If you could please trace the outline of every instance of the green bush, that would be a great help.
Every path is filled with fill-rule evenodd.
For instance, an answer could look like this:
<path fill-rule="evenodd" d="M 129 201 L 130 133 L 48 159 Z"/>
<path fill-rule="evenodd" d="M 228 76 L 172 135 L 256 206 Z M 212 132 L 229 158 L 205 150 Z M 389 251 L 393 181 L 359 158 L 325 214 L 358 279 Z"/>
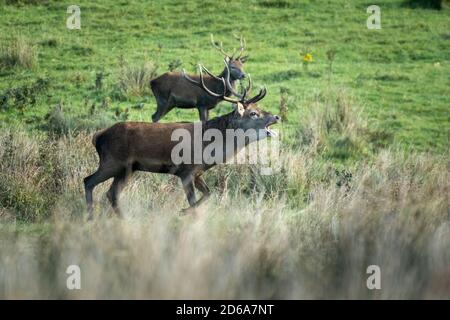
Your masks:
<path fill-rule="evenodd" d="M 367 125 L 367 121 L 362 115 L 362 110 L 351 96 L 344 91 L 332 90 L 318 93 L 315 98 L 310 104 L 302 113 L 300 117 L 297 132 L 296 146 L 302 149 L 328 157 L 336 159 L 359 158 L 368 154 L 369 150 L 374 146 L 368 138 L 370 131 Z"/>
<path fill-rule="evenodd" d="M 30 84 L 27 84 L 13 88 L 8 89 L 0 93 L 0 110 L 4 110 L 17 109 L 22 112 L 28 107 L 35 105 L 41 95 L 48 91 L 49 85 L 49 80 L 44 78 L 38 78 L 36 81 Z"/>
<path fill-rule="evenodd" d="M 56 135 L 75 135 L 81 132 L 93 132 L 108 127 L 114 123 L 114 119 L 104 113 L 96 115 L 92 115 L 84 117 L 80 116 L 75 116 L 65 113 L 63 104 L 57 104 L 45 117 L 46 120 L 45 124 L 41 126 L 42 129 Z"/>
<path fill-rule="evenodd" d="M 407 0 L 403 2 L 406 5 L 414 8 L 417 7 L 425 8 L 441 10 L 444 6 L 444 0 Z"/>
<path fill-rule="evenodd" d="M 130 64 L 123 60 L 121 60 L 119 68 L 118 79 L 117 85 L 119 90 L 123 96 L 128 97 L 141 97 L 145 94 L 150 94 L 149 83 L 152 78 L 156 77 L 157 73 L 158 65 L 151 61 L 146 61 L 140 64 Z"/>
<path fill-rule="evenodd" d="M 30 45 L 27 41 L 22 38 L 17 38 L 6 44 L 2 44 L 0 47 L 0 69 L 5 69 L 17 67 L 21 67 L 29 69 L 34 67 L 36 63 L 37 57 L 36 51 L 34 46 Z"/>

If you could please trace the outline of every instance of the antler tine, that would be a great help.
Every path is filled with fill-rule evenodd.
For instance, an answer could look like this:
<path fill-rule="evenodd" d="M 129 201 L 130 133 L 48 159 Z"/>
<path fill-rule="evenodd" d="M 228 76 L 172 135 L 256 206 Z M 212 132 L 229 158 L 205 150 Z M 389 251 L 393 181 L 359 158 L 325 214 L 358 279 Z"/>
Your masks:
<path fill-rule="evenodd" d="M 243 101 L 239 99 L 235 99 L 225 96 L 223 96 L 223 100 L 228 102 L 237 104 L 238 103 L 243 103 Z"/>
<path fill-rule="evenodd" d="M 182 70 L 183 75 L 185 79 L 201 88 L 210 95 L 214 97 L 220 98 L 228 102 L 235 103 L 242 102 L 243 98 L 237 99 L 230 98 L 225 95 L 227 86 L 224 78 L 215 77 L 222 82 L 223 86 L 223 93 L 221 94 L 216 93 L 207 88 L 205 83 L 204 82 L 204 78 L 202 69 L 206 69 L 207 70 L 203 65 L 199 64 L 200 82 L 198 82 L 189 77 L 186 73 L 185 69 Z"/>
<path fill-rule="evenodd" d="M 219 77 L 218 77 L 209 71 L 205 66 L 201 65 L 202 69 L 208 73 L 209 75 L 217 80 L 221 81 L 224 79 Z"/>
<path fill-rule="evenodd" d="M 241 102 L 245 103 L 245 99 L 248 93 L 247 89 L 245 88 L 244 87 L 243 92 Z"/>
<path fill-rule="evenodd" d="M 240 43 L 241 45 L 239 56 L 238 55 L 237 59 L 241 58 L 241 57 L 245 50 L 246 44 L 245 38 L 241 35 Z"/>
<path fill-rule="evenodd" d="M 210 95 L 215 97 L 222 98 L 224 95 L 225 97 L 226 90 L 226 86 L 225 82 L 223 78 L 220 78 L 223 84 L 223 88 L 224 88 L 223 94 L 218 94 L 213 92 L 209 89 L 206 86 L 204 82 L 204 78 L 202 70 L 202 67 L 201 64 L 199 69 L 200 71 L 200 79 L 201 87 Z"/>
<path fill-rule="evenodd" d="M 212 46 L 220 52 L 226 57 L 230 59 L 232 58 L 224 51 L 222 44 L 222 42 L 218 43 L 221 45 L 219 46 L 217 45 L 214 40 L 212 32 L 210 36 L 211 38 L 211 42 Z"/>
<path fill-rule="evenodd" d="M 239 39 L 240 43 L 240 48 L 235 51 L 232 56 L 232 59 L 239 60 L 237 59 L 241 58 L 241 57 L 245 50 L 246 43 L 245 39 L 242 35 L 242 34 L 238 37 L 239 36 L 235 35 L 234 34 L 235 38 Z M 239 51 L 239 55 L 235 58 L 234 59 L 234 55 Z"/>
<path fill-rule="evenodd" d="M 247 74 L 248 80 L 248 85 L 246 89 L 245 88 L 246 94 L 249 94 L 251 92 L 252 88 L 252 80 L 250 74 Z M 245 96 L 244 97 L 245 99 Z"/>
<path fill-rule="evenodd" d="M 223 100 L 228 102 L 237 104 L 238 103 L 244 103 L 246 93 L 244 90 L 244 94 L 245 95 L 241 96 L 238 94 L 233 93 L 234 91 L 231 92 L 239 99 L 235 99 L 228 97 L 225 95 L 226 91 L 226 86 L 229 86 L 227 87 L 232 88 L 230 84 L 229 83 L 229 71 L 228 69 L 227 79 L 226 81 L 227 85 L 225 85 L 225 81 L 224 78 L 221 78 L 224 84 L 224 93 L 222 97 Z"/>
<path fill-rule="evenodd" d="M 242 99 L 238 99 L 240 100 L 230 98 L 225 95 L 226 93 L 226 86 L 224 78 L 217 78 L 220 79 L 222 81 L 223 87 L 224 89 L 223 94 L 218 94 L 213 92 L 209 89 L 206 86 L 204 82 L 203 73 L 201 69 L 200 70 L 200 76 L 201 86 L 209 95 L 220 98 L 224 100 L 229 102 L 234 103 L 242 102 Z M 201 65 L 200 65 L 204 70 L 205 68 L 205 67 Z"/>
<path fill-rule="evenodd" d="M 243 103 L 243 101 L 245 98 L 246 93 L 244 91 L 244 95 L 242 96 L 238 95 L 240 94 L 235 95 L 239 98 L 238 99 L 234 99 L 226 96 L 226 91 L 227 85 L 230 89 L 231 87 L 231 85 L 229 83 L 229 72 L 228 65 L 225 60 L 225 63 L 227 67 L 227 79 L 226 81 L 223 77 L 221 78 L 220 78 L 223 84 L 224 88 L 224 92 L 222 96 L 220 96 L 223 100 L 232 103 Z M 203 84 L 203 88 L 210 94 L 211 94 L 211 91 L 206 88 L 207 87 Z M 201 73 L 201 77 L 202 83 L 203 83 L 203 76 Z"/>
<path fill-rule="evenodd" d="M 200 86 L 201 84 L 188 76 L 185 69 L 183 67 L 182 71 L 183 77 L 190 82 L 196 85 Z M 200 71 L 200 64 L 198 66 Z"/>
<path fill-rule="evenodd" d="M 202 68 L 205 68 L 200 64 L 198 65 L 200 77 L 200 82 L 198 82 L 188 76 L 185 69 L 183 69 L 183 77 L 190 82 L 200 87 L 206 91 L 209 94 L 216 97 L 222 97 L 222 95 L 218 94 L 217 94 L 213 92 L 207 88 L 204 82 L 204 76 L 203 78 Z M 222 81 L 224 88 L 224 95 L 226 91 L 226 86 L 225 82 L 223 78 L 217 78 L 221 81 Z"/>
<path fill-rule="evenodd" d="M 246 104 L 250 104 L 255 103 L 263 99 L 267 93 L 267 90 L 264 86 L 259 92 L 257 95 L 246 101 L 245 102 Z"/>

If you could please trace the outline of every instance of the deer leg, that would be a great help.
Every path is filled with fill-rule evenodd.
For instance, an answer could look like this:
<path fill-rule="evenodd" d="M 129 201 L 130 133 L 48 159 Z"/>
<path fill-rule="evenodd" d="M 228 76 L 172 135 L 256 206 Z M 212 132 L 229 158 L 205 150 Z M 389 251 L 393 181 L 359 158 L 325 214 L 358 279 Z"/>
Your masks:
<path fill-rule="evenodd" d="M 205 122 L 208 120 L 209 114 L 209 110 L 205 107 L 199 107 L 198 109 L 199 113 L 200 121 Z"/>
<path fill-rule="evenodd" d="M 161 98 L 157 98 L 157 108 L 156 112 L 152 115 L 152 120 L 154 123 L 159 121 L 160 119 L 167 111 L 166 112 L 167 106 L 167 99 Z"/>
<path fill-rule="evenodd" d="M 88 220 L 92 220 L 93 216 L 93 191 L 96 186 L 114 176 L 117 172 L 117 168 L 113 167 L 103 166 L 101 165 L 95 173 L 89 176 L 84 179 L 85 195 L 87 206 Z"/>
<path fill-rule="evenodd" d="M 168 99 L 164 99 L 162 98 L 158 100 L 157 105 L 157 111 L 152 116 L 152 118 L 153 122 L 157 122 L 173 108 L 174 102 L 172 96 L 168 96 L 170 97 Z"/>
<path fill-rule="evenodd" d="M 197 176 L 196 175 L 194 182 L 196 188 L 201 192 L 202 192 L 202 197 L 195 203 L 195 207 L 197 207 L 199 206 L 209 198 L 210 194 L 210 190 L 206 183 L 201 175 Z"/>
<path fill-rule="evenodd" d="M 183 213 L 189 213 L 193 211 L 195 207 L 196 202 L 195 195 L 195 190 L 194 188 L 193 177 L 190 175 L 186 177 L 181 177 L 182 181 L 183 188 L 186 194 L 190 207 L 187 208 L 182 210 Z"/>
<path fill-rule="evenodd" d="M 111 186 L 108 192 L 107 193 L 107 197 L 114 211 L 119 218 L 123 218 L 123 217 L 122 213 L 118 205 L 119 196 L 130 176 L 131 170 L 125 169 L 123 171 L 118 174 L 120 175 L 115 176 L 115 177 Z"/>

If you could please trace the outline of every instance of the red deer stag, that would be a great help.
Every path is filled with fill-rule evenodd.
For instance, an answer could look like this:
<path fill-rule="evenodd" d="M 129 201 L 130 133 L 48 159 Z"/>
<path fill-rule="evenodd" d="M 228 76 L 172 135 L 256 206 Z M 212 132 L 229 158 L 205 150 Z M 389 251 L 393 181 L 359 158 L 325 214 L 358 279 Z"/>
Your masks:
<path fill-rule="evenodd" d="M 182 75 L 185 73 L 183 69 L 183 73 L 175 72 L 167 72 L 149 82 L 157 103 L 157 110 L 152 116 L 153 122 L 157 122 L 174 107 L 183 108 L 198 108 L 199 116 L 201 121 L 207 121 L 209 110 L 213 108 L 220 102 L 224 100 L 219 97 L 207 95 L 204 90 L 193 84 Z M 233 93 L 235 82 L 246 77 L 243 66 L 249 56 L 242 56 L 245 49 L 245 41 L 241 36 L 240 41 L 240 49 L 230 56 L 224 51 L 221 42 L 218 46 L 214 41 L 212 34 L 211 39 L 212 44 L 220 53 L 224 55 L 225 67 L 223 71 L 217 76 L 214 75 L 205 68 L 202 68 L 209 74 L 205 76 L 204 82 L 211 90 L 220 91 L 222 87 L 222 83 L 221 79 L 230 79 L 227 83 L 227 89 L 224 96 L 230 97 Z M 198 76 L 191 76 L 198 81 Z"/>
<path fill-rule="evenodd" d="M 116 214 L 121 218 L 121 213 L 118 206 L 119 194 L 124 187 L 127 181 L 135 171 L 144 171 L 158 173 L 172 174 L 180 178 L 190 206 L 182 211 L 192 211 L 209 197 L 210 191 L 202 176 L 204 172 L 218 163 L 226 162 L 249 143 L 273 135 L 273 133 L 268 127 L 278 122 L 280 118 L 258 108 L 256 103 L 266 95 L 266 88 L 262 89 L 256 96 L 246 100 L 246 91 L 238 100 L 225 96 L 226 90 L 225 79 L 222 79 L 223 93 L 219 94 L 212 92 L 210 88 L 206 88 L 201 72 L 199 85 L 206 92 L 214 96 L 219 96 L 224 100 L 235 104 L 235 109 L 230 113 L 205 122 L 189 123 L 161 123 L 127 122 L 118 123 L 107 129 L 97 132 L 92 139 L 99 156 L 99 166 L 97 171 L 84 179 L 85 192 L 87 205 L 88 219 L 93 219 L 93 190 L 99 184 L 109 179 L 114 178 L 107 196 Z M 200 163 L 188 161 L 182 163 L 174 161 L 173 153 L 174 148 L 179 142 L 173 140 L 173 134 L 178 129 L 185 130 L 191 137 L 195 135 L 194 128 L 199 125 L 202 135 L 210 129 L 220 132 L 224 140 L 219 148 L 224 148 L 219 152 L 222 157 L 220 161 L 211 163 L 202 158 Z M 258 134 L 252 139 L 246 139 L 244 144 L 235 143 L 236 136 L 229 137 L 226 133 L 231 129 L 232 132 L 254 130 Z M 202 151 L 213 142 L 203 138 L 201 144 Z M 202 197 L 196 202 L 194 187 L 202 193 Z M 227 144 L 231 142 L 231 149 Z M 188 153 L 196 149 L 193 147 Z"/>

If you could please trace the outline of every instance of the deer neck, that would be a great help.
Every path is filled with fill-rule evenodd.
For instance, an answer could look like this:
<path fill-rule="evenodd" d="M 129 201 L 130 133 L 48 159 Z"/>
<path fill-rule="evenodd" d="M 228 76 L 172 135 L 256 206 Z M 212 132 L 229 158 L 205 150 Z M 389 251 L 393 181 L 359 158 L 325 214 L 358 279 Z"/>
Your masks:
<path fill-rule="evenodd" d="M 218 77 L 220 78 L 227 79 L 228 75 L 228 71 L 227 68 L 224 68 L 224 69 L 220 74 Z M 234 90 L 235 87 L 236 79 L 230 74 L 230 83 Z M 226 90 L 226 96 L 231 96 L 231 90 L 230 90 L 227 85 Z M 223 91 L 223 88 L 222 89 Z"/>
<path fill-rule="evenodd" d="M 235 118 L 234 111 L 232 111 L 232 112 L 206 121 L 206 122 L 203 127 L 205 131 L 209 129 L 216 129 L 225 134 L 227 129 L 238 129 L 236 126 L 234 118 Z"/>
<path fill-rule="evenodd" d="M 227 130 L 232 130 L 231 132 L 237 132 L 235 130 L 241 129 L 238 124 L 236 120 L 235 110 L 230 113 L 210 120 L 203 124 L 203 133 L 209 129 L 215 129 L 220 131 L 223 140 L 224 156 L 225 157 L 224 161 L 226 161 L 235 155 L 249 143 L 246 140 L 244 146 L 243 144 L 235 143 L 235 139 L 234 136 L 230 135 L 230 131 L 227 134 Z M 232 139 L 229 141 L 227 140 Z"/>

